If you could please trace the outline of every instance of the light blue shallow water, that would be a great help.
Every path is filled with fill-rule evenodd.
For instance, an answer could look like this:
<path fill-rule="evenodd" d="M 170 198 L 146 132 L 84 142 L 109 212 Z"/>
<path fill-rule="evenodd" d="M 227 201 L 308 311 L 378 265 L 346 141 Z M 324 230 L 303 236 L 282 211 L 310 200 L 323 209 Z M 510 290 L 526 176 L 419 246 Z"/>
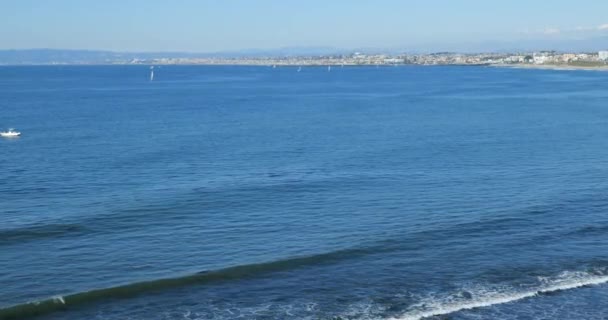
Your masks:
<path fill-rule="evenodd" d="M 602 319 L 608 310 L 608 138 L 608 73 L 459 67 L 324 68 L 297 68 L 161 66 L 150 83 L 146 66 L 47 67 L 0 67 L 0 128 L 15 127 L 24 133 L 19 139 L 0 139 L 0 319 L 195 319 L 446 319 Z"/>

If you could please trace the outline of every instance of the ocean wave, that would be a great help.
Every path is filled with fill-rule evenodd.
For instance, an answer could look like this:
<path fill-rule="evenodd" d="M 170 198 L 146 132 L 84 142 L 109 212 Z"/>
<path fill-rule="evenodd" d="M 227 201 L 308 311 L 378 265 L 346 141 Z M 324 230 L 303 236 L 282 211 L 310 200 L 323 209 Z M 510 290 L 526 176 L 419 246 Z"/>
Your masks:
<path fill-rule="evenodd" d="M 555 277 L 537 277 L 538 284 L 534 287 L 523 289 L 519 289 L 508 287 L 485 287 L 469 290 L 464 290 L 445 297 L 429 297 L 409 307 L 410 310 L 399 316 L 388 318 L 390 320 L 418 320 L 433 317 L 451 314 L 461 311 L 494 306 L 494 305 L 503 304 L 536 297 L 561 291 L 569 290 L 583 287 L 608 283 L 608 275 L 606 275 L 604 270 L 595 270 L 588 272 L 576 271 L 578 272 L 566 271 Z"/>
<path fill-rule="evenodd" d="M 20 243 L 34 240 L 52 238 L 69 235 L 78 235 L 86 231 L 86 228 L 82 224 L 68 223 L 55 223 L 51 224 L 38 224 L 25 226 L 17 228 L 0 230 L 0 246 L 4 245 L 8 245 L 16 243 Z"/>
<path fill-rule="evenodd" d="M 608 225 L 605 225 L 597 223 L 594 225 L 590 225 L 584 226 L 573 231 L 568 233 L 567 235 L 570 236 L 588 236 L 592 235 L 593 236 L 598 235 L 602 236 L 608 233 Z"/>
<path fill-rule="evenodd" d="M 49 299 L 22 304 L 0 309 L 0 320 L 11 320 L 24 319 L 42 315 L 97 301 L 108 299 L 121 299 L 134 297 L 146 293 L 193 285 L 207 284 L 253 278 L 272 273 L 291 270 L 313 265 L 328 264 L 377 253 L 377 247 L 362 247 L 341 250 L 320 254 L 281 260 L 265 263 L 242 265 L 211 271 L 203 271 L 187 276 L 133 283 L 120 286 L 94 290 L 61 296 L 56 296 Z"/>

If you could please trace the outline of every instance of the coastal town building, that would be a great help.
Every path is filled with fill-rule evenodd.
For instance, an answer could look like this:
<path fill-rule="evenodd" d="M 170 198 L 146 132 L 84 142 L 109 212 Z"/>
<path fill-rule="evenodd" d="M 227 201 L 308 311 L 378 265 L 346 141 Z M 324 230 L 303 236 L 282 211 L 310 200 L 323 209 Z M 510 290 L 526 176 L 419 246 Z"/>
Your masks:
<path fill-rule="evenodd" d="M 286 56 L 278 56 L 208 57 L 191 55 L 186 57 L 167 57 L 160 54 L 154 58 L 133 57 L 127 58 L 116 57 L 105 61 L 106 64 L 164 65 L 233 65 L 284 66 L 293 66 L 297 67 L 312 66 L 361 66 L 370 65 L 374 66 L 417 65 L 519 65 L 548 66 L 603 67 L 608 68 L 608 50 L 591 53 L 587 52 L 561 52 L 551 51 L 500 53 L 460 53 L 444 52 L 420 54 L 422 53 L 376 54 L 356 52 L 351 54 Z M 49 62 L 49 64 L 63 64 L 60 62 Z M 85 61 L 80 64 L 87 64 Z"/>

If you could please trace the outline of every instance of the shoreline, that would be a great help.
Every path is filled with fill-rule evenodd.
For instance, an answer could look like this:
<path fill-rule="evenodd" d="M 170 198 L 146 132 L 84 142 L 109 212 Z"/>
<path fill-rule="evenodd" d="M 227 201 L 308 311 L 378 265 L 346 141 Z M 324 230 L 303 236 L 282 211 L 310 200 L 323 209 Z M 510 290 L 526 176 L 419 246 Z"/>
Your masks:
<path fill-rule="evenodd" d="M 578 71 L 582 70 L 593 71 L 608 71 L 608 65 L 604 66 L 584 66 L 562 65 L 545 65 L 523 64 L 493 64 L 489 66 L 500 68 L 525 69 L 547 70 L 570 71 Z"/>
<path fill-rule="evenodd" d="M 600 71 L 604 72 L 608 71 L 608 65 L 602 66 L 584 66 L 562 65 L 546 65 L 524 64 L 489 64 L 484 63 L 474 64 L 341 64 L 337 63 L 323 64 L 309 63 L 311 64 L 302 63 L 304 64 L 274 64 L 277 68 L 316 67 L 324 68 L 330 66 L 338 68 L 343 67 L 413 67 L 417 66 L 424 67 L 489 67 L 500 68 L 523 69 L 549 70 L 568 71 L 579 71 L 583 70 L 592 71 Z M 0 68 L 5 67 L 76 67 L 99 66 L 148 66 L 152 65 L 157 66 L 213 66 L 224 67 L 228 66 L 253 67 L 272 67 L 272 64 L 240 63 L 153 63 L 149 64 L 115 63 L 66 63 L 64 64 L 0 64 Z"/>

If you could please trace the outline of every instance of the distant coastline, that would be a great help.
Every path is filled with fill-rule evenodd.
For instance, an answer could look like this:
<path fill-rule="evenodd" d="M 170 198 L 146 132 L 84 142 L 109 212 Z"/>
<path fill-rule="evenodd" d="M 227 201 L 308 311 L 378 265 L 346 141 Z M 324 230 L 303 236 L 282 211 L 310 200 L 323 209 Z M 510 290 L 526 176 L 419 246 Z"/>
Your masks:
<path fill-rule="evenodd" d="M 466 53 L 444 52 L 417 54 L 408 53 L 390 54 L 356 52 L 340 54 L 260 55 L 225 56 L 219 55 L 214 56 L 209 54 L 160 52 L 154 53 L 128 53 L 100 51 L 47 50 L 0 50 L 0 65 L 233 65 L 256 66 L 293 66 L 297 67 L 312 66 L 378 66 L 423 65 L 482 66 L 567 70 L 603 70 L 608 68 L 608 51 L 588 52 L 559 52 L 553 51 L 498 53 Z"/>
<path fill-rule="evenodd" d="M 537 64 L 493 64 L 489 66 L 502 68 L 525 69 L 553 70 L 570 71 L 584 70 L 593 71 L 608 71 L 608 65 L 602 66 L 585 66 L 575 65 L 541 64 L 543 65 Z"/>

